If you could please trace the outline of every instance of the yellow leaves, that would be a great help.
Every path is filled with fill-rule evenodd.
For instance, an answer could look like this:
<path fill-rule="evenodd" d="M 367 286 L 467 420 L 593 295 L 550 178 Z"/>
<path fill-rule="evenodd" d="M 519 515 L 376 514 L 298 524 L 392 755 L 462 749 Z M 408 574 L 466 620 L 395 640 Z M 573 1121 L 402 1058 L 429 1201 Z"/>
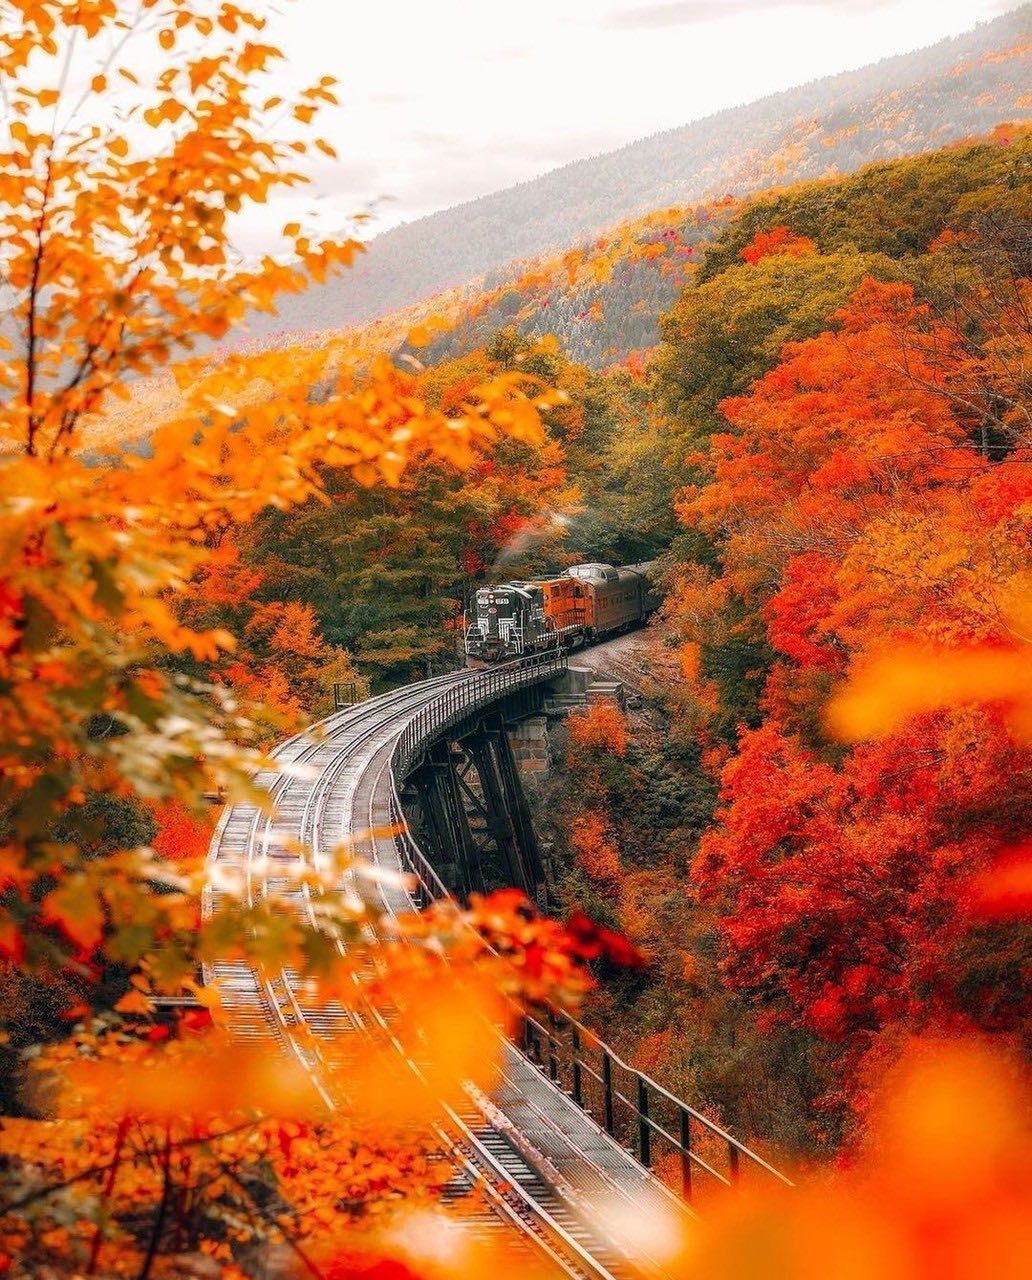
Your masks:
<path fill-rule="evenodd" d="M 269 62 L 281 59 L 283 55 L 279 49 L 271 45 L 246 42 L 237 59 L 237 66 L 243 74 L 248 75 L 265 70 Z M 308 119 L 303 122 L 308 123 Z"/>
<path fill-rule="evenodd" d="M 427 403 L 416 380 L 347 339 L 324 346 L 253 352 L 178 367 L 173 375 L 148 377 L 172 353 L 203 335 L 220 339 L 253 306 L 271 307 L 278 293 L 305 288 L 307 277 L 347 265 L 362 246 L 353 241 L 298 244 L 300 262 L 229 268 L 227 215 L 300 180 L 286 166 L 289 145 L 260 141 L 261 112 L 238 81 L 238 66 L 263 67 L 276 51 L 251 44 L 238 62 L 218 54 L 164 68 L 137 95 L 136 61 L 110 78 L 149 125 L 180 124 L 164 152 L 160 136 L 138 151 L 120 134 L 91 129 L 57 157 L 60 176 L 42 270 L 48 288 L 38 310 L 45 371 L 28 403 L 23 349 L 3 353 L 0 386 L 13 389 L 2 424 L 10 457 L 0 507 L 0 553 L 5 579 L 0 615 L 0 677 L 11 695 L 0 701 L 0 761 L 14 822 L 4 885 L 25 890 L 26 925 L 3 931 L 6 950 L 47 948 L 64 959 L 96 950 L 129 969 L 143 965 L 159 992 L 178 990 L 200 955 L 240 954 L 302 966 L 303 927 L 288 911 L 257 908 L 245 927 L 235 901 L 209 926 L 198 927 L 192 890 L 201 886 L 192 866 L 163 863 L 150 850 L 117 850 L 88 861 L 81 826 L 62 866 L 36 851 L 85 796 L 107 795 L 159 805 L 219 786 L 247 794 L 246 772 L 258 758 L 237 745 L 255 733 L 246 716 L 267 688 L 265 679 L 198 691 L 184 678 L 156 674 L 174 653 L 213 663 L 235 643 L 229 632 L 183 623 L 180 605 L 212 554 L 213 534 L 272 505 L 285 508 L 318 495 L 321 468 L 345 468 L 361 482 L 398 484 L 414 460 L 429 457 L 466 467 L 500 434 L 540 444 L 542 411 L 558 402 L 542 385 L 517 373 L 471 383 L 465 400 L 445 413 Z M 85 464 L 78 454 L 80 420 L 99 430 L 86 444 L 121 441 L 127 424 L 145 427 L 149 448 L 110 467 Z M 35 230 L 30 211 L 12 227 L 6 264 L 17 294 L 33 279 Z M 189 9 L 171 1 L 160 8 L 166 49 L 178 35 L 206 34 Z M 38 193 L 29 160 L 0 194 L 13 207 Z M 45 155 L 53 140 L 15 120 L 11 136 L 28 152 Z M 315 657 L 299 625 L 276 633 L 276 651 Z M 302 124 L 331 97 L 325 78 L 297 111 Z M 143 1015 L 149 1006 L 147 991 L 134 987 L 118 1012 Z M 420 1024 L 418 1038 L 435 1044 L 447 1031 Z M 75 385 L 61 385 L 59 369 L 85 369 Z M 87 727 L 99 719 L 119 730 L 92 738 Z M 252 24 L 241 10 L 225 9 L 230 27 Z M 477 1070 L 441 1051 L 452 1072 Z M 97 75 L 91 91 L 108 91 L 108 76 Z"/>
<path fill-rule="evenodd" d="M 221 57 L 199 58 L 189 65 L 188 72 L 189 81 L 191 90 L 195 93 L 202 85 L 207 85 L 218 71 L 224 59 Z"/>
<path fill-rule="evenodd" d="M 854 742 L 885 737 L 897 731 L 912 717 L 967 703 L 1000 703 L 1004 716 L 1019 741 L 1032 741 L 1032 647 L 1025 645 L 1003 648 L 983 646 L 951 649 L 909 644 L 883 651 L 858 664 L 845 685 L 828 706 L 826 718 L 830 731 L 842 741 Z"/>
<path fill-rule="evenodd" d="M 406 338 L 408 345 L 418 348 L 428 345 L 433 340 L 435 332 L 443 332 L 451 327 L 448 321 L 441 316 L 431 316 L 421 323 L 414 326 L 408 331 Z"/>
<path fill-rule="evenodd" d="M 220 992 L 216 987 L 199 985 L 190 982 L 185 984 L 199 1004 L 204 1008 L 214 1013 L 222 1009 L 222 1000 Z"/>
<path fill-rule="evenodd" d="M 174 123 L 186 112 L 186 108 L 177 98 L 169 97 L 159 104 L 144 111 L 144 119 L 152 127 L 156 127 L 164 121 Z"/>
<path fill-rule="evenodd" d="M 285 224 L 281 234 L 285 237 L 293 238 L 298 236 L 301 231 L 301 224 L 295 221 Z"/>
<path fill-rule="evenodd" d="M 37 92 L 35 96 L 40 106 L 44 108 L 55 105 L 60 100 L 60 95 L 57 90 L 45 89 Z"/>
<path fill-rule="evenodd" d="M 174 48 L 176 41 L 175 31 L 170 28 L 164 28 L 159 31 L 158 38 L 159 43 L 162 49 L 169 51 Z"/>
<path fill-rule="evenodd" d="M 82 3 L 65 6 L 61 13 L 61 20 L 68 27 L 80 27 L 90 39 L 94 38 L 110 23 L 117 17 L 117 8 L 114 0 L 83 0 Z M 40 7 L 36 6 L 38 12 Z"/>

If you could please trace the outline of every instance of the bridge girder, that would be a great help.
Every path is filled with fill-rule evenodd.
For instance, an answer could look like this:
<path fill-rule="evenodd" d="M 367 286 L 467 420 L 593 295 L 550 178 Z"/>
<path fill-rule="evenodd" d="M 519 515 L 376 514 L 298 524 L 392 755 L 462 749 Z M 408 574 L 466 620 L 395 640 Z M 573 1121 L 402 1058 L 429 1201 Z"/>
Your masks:
<path fill-rule="evenodd" d="M 547 892 L 543 862 L 526 795 L 509 738 L 505 716 L 499 712 L 482 717 L 459 734 L 436 743 L 428 752 L 424 763 L 407 781 L 406 796 L 418 842 L 434 852 L 435 861 L 453 890 L 462 898 L 506 884 L 519 888 L 542 909 L 547 909 Z"/>

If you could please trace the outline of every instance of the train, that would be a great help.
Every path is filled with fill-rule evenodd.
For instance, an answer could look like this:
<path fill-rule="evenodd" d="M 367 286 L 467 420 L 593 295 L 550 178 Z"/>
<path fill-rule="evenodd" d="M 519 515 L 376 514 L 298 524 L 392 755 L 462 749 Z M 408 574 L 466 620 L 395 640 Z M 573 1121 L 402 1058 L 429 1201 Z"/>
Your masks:
<path fill-rule="evenodd" d="M 468 665 L 492 664 L 551 650 L 573 649 L 613 635 L 645 621 L 661 601 L 648 573 L 654 562 L 618 566 L 600 563 L 577 564 L 558 576 L 531 580 L 515 580 L 478 589 L 464 621 L 464 649 Z"/>

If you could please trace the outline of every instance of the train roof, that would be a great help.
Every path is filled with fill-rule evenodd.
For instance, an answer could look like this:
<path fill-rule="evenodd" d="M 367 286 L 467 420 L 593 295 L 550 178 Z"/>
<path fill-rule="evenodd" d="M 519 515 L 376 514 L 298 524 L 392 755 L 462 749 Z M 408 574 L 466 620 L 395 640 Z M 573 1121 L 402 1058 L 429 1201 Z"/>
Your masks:
<path fill-rule="evenodd" d="M 606 581 L 618 580 L 621 574 L 632 573 L 643 577 L 652 566 L 654 562 L 646 562 L 635 564 L 616 566 L 599 562 L 593 562 L 584 564 L 572 566 L 566 571 L 568 576 L 585 580 Z"/>
<path fill-rule="evenodd" d="M 532 591 L 540 591 L 541 583 L 527 580 L 514 580 L 508 582 L 492 584 L 487 584 L 477 589 L 477 594 L 488 592 L 513 591 L 519 594 L 529 597 Z"/>
<path fill-rule="evenodd" d="M 601 562 L 592 562 L 571 566 L 562 572 L 531 580 L 512 580 L 503 583 L 485 584 L 476 591 L 486 591 L 513 590 L 526 594 L 530 590 L 540 590 L 545 585 L 570 579 L 593 581 L 617 581 L 621 574 L 629 572 L 645 577 L 654 566 L 655 561 L 617 566 Z"/>

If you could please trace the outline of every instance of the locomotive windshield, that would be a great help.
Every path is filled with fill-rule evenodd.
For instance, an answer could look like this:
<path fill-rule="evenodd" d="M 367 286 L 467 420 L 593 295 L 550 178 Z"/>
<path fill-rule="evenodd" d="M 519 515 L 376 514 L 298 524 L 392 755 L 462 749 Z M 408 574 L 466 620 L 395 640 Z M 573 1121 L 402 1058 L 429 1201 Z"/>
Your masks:
<path fill-rule="evenodd" d="M 477 607 L 478 621 L 488 621 L 498 618 L 512 618 L 514 611 L 515 598 L 513 594 L 498 590 L 481 589 L 477 594 Z"/>

